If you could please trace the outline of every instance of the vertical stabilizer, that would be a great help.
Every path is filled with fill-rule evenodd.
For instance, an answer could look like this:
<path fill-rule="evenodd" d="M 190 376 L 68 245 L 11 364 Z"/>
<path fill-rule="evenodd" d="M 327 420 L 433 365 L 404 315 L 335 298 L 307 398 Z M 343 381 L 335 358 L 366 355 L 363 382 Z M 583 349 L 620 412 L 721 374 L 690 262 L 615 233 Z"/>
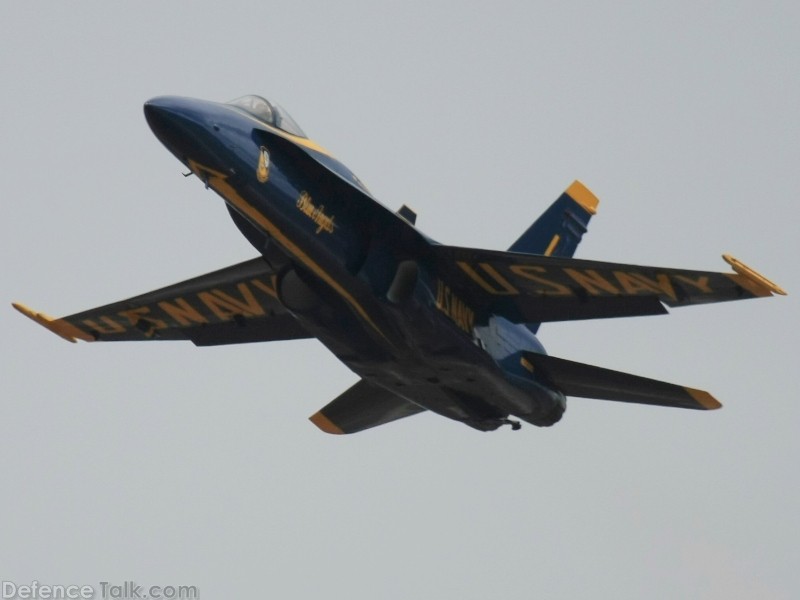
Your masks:
<path fill-rule="evenodd" d="M 572 257 L 583 235 L 586 231 L 590 219 L 596 212 L 599 201 L 589 189 L 576 180 L 522 235 L 509 249 L 509 251 L 563 257 Z"/>
<path fill-rule="evenodd" d="M 510 246 L 509 251 L 514 252 L 571 258 L 588 227 L 591 216 L 596 213 L 599 201 L 593 193 L 579 181 L 575 180 L 527 230 Z M 540 323 L 528 323 L 527 328 L 535 334 L 538 330 Z"/>

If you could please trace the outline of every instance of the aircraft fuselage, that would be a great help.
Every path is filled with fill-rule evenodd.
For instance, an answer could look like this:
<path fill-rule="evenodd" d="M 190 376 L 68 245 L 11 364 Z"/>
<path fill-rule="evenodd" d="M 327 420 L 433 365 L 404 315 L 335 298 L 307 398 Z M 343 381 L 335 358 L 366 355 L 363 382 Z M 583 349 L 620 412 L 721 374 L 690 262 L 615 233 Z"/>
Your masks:
<path fill-rule="evenodd" d="M 267 124 L 235 106 L 185 98 L 163 97 L 149 101 L 144 108 L 150 126 L 161 141 L 195 175 L 224 199 L 238 228 L 269 263 L 280 272 L 274 283 L 279 300 L 300 322 L 354 372 L 366 380 L 433 411 L 484 430 L 496 429 L 514 415 L 533 424 L 550 425 L 559 419 L 565 408 L 565 396 L 534 378 L 521 359 L 520 351 L 545 352 L 532 331 L 497 316 L 480 323 L 468 301 L 453 292 L 428 258 L 432 241 L 401 217 L 381 205 L 346 167 L 313 141 Z"/>

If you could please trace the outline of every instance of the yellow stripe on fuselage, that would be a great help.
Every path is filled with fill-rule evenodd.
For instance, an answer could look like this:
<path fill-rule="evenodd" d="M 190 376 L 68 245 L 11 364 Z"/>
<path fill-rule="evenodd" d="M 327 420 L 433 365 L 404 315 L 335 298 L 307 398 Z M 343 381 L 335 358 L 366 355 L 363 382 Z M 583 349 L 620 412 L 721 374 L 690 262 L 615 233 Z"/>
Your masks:
<path fill-rule="evenodd" d="M 207 184 L 246 216 L 263 228 L 265 232 L 277 241 L 288 251 L 344 298 L 361 317 L 367 323 L 385 340 L 390 341 L 357 300 L 314 260 L 292 241 L 271 221 L 260 211 L 240 195 L 226 180 L 227 175 L 208 168 L 190 159 L 188 161 L 190 169 L 203 181 L 203 173 L 208 175 Z"/>

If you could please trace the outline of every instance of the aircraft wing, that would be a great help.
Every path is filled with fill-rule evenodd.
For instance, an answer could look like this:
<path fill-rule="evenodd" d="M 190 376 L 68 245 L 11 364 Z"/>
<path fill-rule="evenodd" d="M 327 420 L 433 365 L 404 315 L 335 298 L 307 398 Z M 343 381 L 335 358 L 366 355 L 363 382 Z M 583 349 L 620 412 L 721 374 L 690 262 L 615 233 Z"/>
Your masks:
<path fill-rule="evenodd" d="M 643 266 L 446 246 L 434 246 L 432 260 L 440 281 L 436 282 L 437 306 L 457 322 L 465 322 L 464 313 L 479 315 L 498 314 L 515 322 L 542 322 L 662 314 L 667 312 L 663 305 L 674 307 L 786 294 L 781 288 L 728 254 L 722 257 L 733 267 L 733 272 L 723 273 Z"/>
<path fill-rule="evenodd" d="M 16 309 L 70 342 L 89 341 L 189 340 L 199 346 L 296 339 L 312 337 L 278 301 L 275 289 L 275 274 L 264 260 L 256 258 L 135 297 L 57 319 L 15 303 Z"/>

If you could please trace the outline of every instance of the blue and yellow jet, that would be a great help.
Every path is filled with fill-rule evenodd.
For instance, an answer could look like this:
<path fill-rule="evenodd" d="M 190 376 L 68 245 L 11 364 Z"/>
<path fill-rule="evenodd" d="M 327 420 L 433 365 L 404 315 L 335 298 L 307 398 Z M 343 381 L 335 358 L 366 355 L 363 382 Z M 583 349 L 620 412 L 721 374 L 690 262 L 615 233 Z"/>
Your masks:
<path fill-rule="evenodd" d="M 782 289 L 729 255 L 725 257 L 733 272 L 721 273 L 640 266 L 572 259 L 599 200 L 576 180 L 506 252 L 448 246 L 437 243 L 415 228 L 415 213 L 405 206 L 395 213 L 380 204 L 351 171 L 308 137 L 282 107 L 256 95 L 225 103 L 178 97 L 158 97 L 144 104 L 145 117 L 158 139 L 200 180 L 223 199 L 235 224 L 261 255 L 257 258 L 126 300 L 56 319 L 14 303 L 15 308 L 68 341 L 189 340 L 199 346 L 311 338 L 317 338 L 362 379 L 310 418 L 325 433 L 353 433 L 428 410 L 486 432 L 507 424 L 519 429 L 518 419 L 539 426 L 550 426 L 561 419 L 569 396 L 695 409 L 715 409 L 721 405 L 707 392 L 548 356 L 535 334 L 542 322 L 662 314 L 673 307 L 784 294 Z"/>

